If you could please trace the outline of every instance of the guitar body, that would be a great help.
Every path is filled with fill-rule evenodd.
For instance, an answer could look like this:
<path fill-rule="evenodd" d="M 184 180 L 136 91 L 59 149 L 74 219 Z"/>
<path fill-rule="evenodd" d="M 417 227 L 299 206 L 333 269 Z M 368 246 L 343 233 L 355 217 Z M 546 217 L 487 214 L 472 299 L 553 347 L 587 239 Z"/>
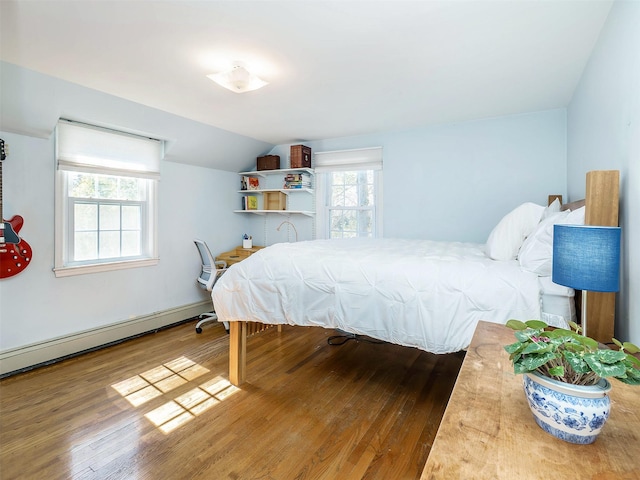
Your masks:
<path fill-rule="evenodd" d="M 0 279 L 11 277 L 23 271 L 28 265 L 32 257 L 32 250 L 29 244 L 18 236 L 18 234 L 24 222 L 23 217 L 16 215 L 7 221 L 3 220 L 0 230 Z"/>
<path fill-rule="evenodd" d="M 18 234 L 23 225 L 24 221 L 22 217 L 18 215 L 14 215 L 11 219 L 5 221 L 2 212 L 2 163 L 7 157 L 4 140 L 0 139 L 0 218 L 2 221 L 0 224 L 0 279 L 11 277 L 23 271 L 30 263 L 32 256 L 32 250 L 29 244 L 20 238 Z"/>

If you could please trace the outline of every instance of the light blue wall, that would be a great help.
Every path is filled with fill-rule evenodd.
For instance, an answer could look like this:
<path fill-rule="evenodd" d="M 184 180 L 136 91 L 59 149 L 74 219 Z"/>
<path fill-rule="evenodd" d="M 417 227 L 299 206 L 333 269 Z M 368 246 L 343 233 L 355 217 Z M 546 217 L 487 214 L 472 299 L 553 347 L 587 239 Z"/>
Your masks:
<path fill-rule="evenodd" d="M 63 117 L 155 137 L 167 141 L 165 160 L 236 172 L 255 162 L 255 158 L 271 149 L 273 145 L 171 114 L 30 70 L 0 60 L 0 130 L 42 138 L 49 138 L 59 118 Z"/>
<path fill-rule="evenodd" d="M 618 295 L 616 322 L 616 334 L 618 338 L 640 344 L 640 126 L 640 2 L 618 0 L 614 4 L 570 105 L 568 111 L 568 191 L 571 198 L 582 198 L 585 193 L 585 173 L 591 170 L 620 170 L 621 179 L 620 204 L 620 223 L 623 233 L 622 276 L 621 290 Z"/>
<path fill-rule="evenodd" d="M 363 136 L 332 139 L 305 143 L 315 151 L 323 151 L 383 146 L 384 179 L 383 183 L 384 237 L 418 238 L 484 243 L 494 225 L 508 212 L 521 203 L 530 201 L 545 205 L 549 194 L 566 194 L 566 114 L 564 109 L 481 120 L 441 126 Z M 281 156 L 281 162 L 287 165 L 290 145 L 280 145 L 271 152 Z"/>
<path fill-rule="evenodd" d="M 19 213 L 26 221 L 20 233 L 33 249 L 33 260 L 21 274 L 0 281 L 0 349 L 7 349 L 111 324 L 204 300 L 207 293 L 199 289 L 194 281 L 199 272 L 199 259 L 192 238 L 205 239 L 214 251 L 223 251 L 238 244 L 239 233 L 245 229 L 241 218 L 230 212 L 229 203 L 220 199 L 236 198 L 236 173 L 167 162 L 163 162 L 159 190 L 159 248 L 160 262 L 157 266 L 61 278 L 56 278 L 52 272 L 54 253 L 54 145 L 52 139 L 41 139 L 0 131 L 0 136 L 10 147 L 9 156 L 3 165 L 4 189 L 4 213 L 7 218 Z"/>
<path fill-rule="evenodd" d="M 20 214 L 25 220 L 21 235 L 33 248 L 33 259 L 28 268 L 18 275 L 0 281 L 0 351 L 109 325 L 206 300 L 209 296 L 195 284 L 200 262 L 192 240 L 197 237 L 207 241 L 214 252 L 225 251 L 239 244 L 241 233 L 247 230 L 247 218 L 233 213 L 231 207 L 238 204 L 239 171 L 252 162 L 251 158 L 269 150 L 272 145 L 211 127 L 99 92 L 1 62 L 1 113 L 0 136 L 9 146 L 9 156 L 3 164 L 3 211 L 5 218 Z M 54 255 L 54 144 L 52 131 L 60 115 L 152 134 L 171 142 L 167 158 L 172 161 L 162 161 L 159 189 L 159 266 L 61 278 L 56 278 L 52 272 Z M 209 161 L 214 168 L 195 166 Z"/>

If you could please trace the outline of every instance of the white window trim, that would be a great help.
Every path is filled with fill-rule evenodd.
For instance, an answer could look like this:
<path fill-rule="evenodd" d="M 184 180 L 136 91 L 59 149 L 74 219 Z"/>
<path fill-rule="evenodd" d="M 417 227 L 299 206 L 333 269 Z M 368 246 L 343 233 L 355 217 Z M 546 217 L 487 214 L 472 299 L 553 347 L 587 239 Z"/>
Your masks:
<path fill-rule="evenodd" d="M 151 259 L 126 261 L 101 264 L 84 265 L 80 266 L 72 266 L 57 268 L 53 269 L 56 278 L 60 278 L 78 275 L 104 272 L 151 266 L 157 265 L 160 260 L 156 258 Z"/>
<path fill-rule="evenodd" d="M 117 171 L 100 169 L 86 169 L 87 173 L 102 173 L 102 174 L 139 176 L 150 180 L 147 203 L 147 250 L 149 255 L 143 258 L 137 257 L 130 259 L 118 259 L 93 263 L 65 265 L 68 245 L 64 242 L 69 229 L 68 220 L 68 212 L 64 211 L 67 206 L 68 190 L 65 171 L 76 170 L 64 161 L 61 169 L 56 139 L 55 201 L 54 208 L 55 228 L 54 239 L 54 266 L 53 271 L 56 277 L 62 277 L 119 270 L 157 265 L 159 261 L 158 252 L 158 196 L 159 162 L 146 171 L 126 170 Z M 78 125 L 99 131 L 109 131 L 110 129 L 83 124 Z M 163 156 L 163 142 L 157 139 L 159 156 Z M 122 132 L 112 131 L 126 136 L 137 137 L 138 135 Z M 60 123 L 73 123 L 61 118 Z M 74 160 L 77 165 L 82 164 Z"/>
<path fill-rule="evenodd" d="M 56 160 L 58 169 L 110 175 L 129 176 L 160 180 L 160 161 L 164 154 L 164 143 L 159 140 L 139 135 L 64 119 L 60 119 L 56 127 Z"/>
<path fill-rule="evenodd" d="M 329 171 L 350 170 L 381 170 L 383 165 L 382 147 L 370 147 L 368 148 L 343 150 L 319 152 L 314 153 L 315 171 L 320 173 Z"/>
<path fill-rule="evenodd" d="M 158 250 L 157 215 L 157 184 L 153 181 L 150 187 L 148 206 L 149 224 L 149 232 L 152 249 L 150 258 L 115 261 L 71 266 L 65 265 L 65 247 L 64 236 L 68 228 L 68 218 L 64 211 L 67 194 L 67 184 L 64 173 L 56 170 L 55 223 L 55 256 L 53 272 L 57 278 L 78 275 L 111 271 L 157 265 L 159 263 Z"/>
<path fill-rule="evenodd" d="M 315 189 L 318 195 L 316 202 L 316 231 L 320 233 L 320 238 L 326 239 L 330 238 L 330 227 L 328 223 L 328 212 L 327 197 L 328 193 L 327 178 L 330 172 L 343 170 L 374 170 L 374 193 L 376 201 L 374 223 L 374 238 L 383 238 L 383 174 L 382 147 L 372 147 L 368 148 L 318 152 L 314 152 L 315 170 Z"/>

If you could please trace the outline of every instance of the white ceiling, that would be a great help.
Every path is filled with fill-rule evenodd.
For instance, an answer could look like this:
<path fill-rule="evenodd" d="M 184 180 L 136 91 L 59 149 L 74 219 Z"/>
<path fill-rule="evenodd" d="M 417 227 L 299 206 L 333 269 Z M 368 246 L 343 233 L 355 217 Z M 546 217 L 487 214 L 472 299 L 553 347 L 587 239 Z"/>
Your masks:
<path fill-rule="evenodd" d="M 611 0 L 395 1 L 177 1 L 116 0 L 28 1 L 0 0 L 1 60 L 272 144 L 341 137 L 563 107 L 569 102 L 611 6 Z M 271 84 L 260 90 L 239 95 L 221 88 L 205 76 L 239 60 Z"/>

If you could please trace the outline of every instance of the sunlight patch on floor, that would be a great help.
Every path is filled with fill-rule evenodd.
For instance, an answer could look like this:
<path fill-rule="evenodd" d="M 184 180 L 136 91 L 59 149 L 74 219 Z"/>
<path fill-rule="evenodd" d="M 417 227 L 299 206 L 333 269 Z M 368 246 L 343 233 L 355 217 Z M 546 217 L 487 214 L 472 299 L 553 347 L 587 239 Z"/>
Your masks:
<path fill-rule="evenodd" d="M 229 381 L 220 377 L 216 378 L 204 384 L 181 395 L 146 414 L 144 416 L 160 429 L 163 433 L 169 433 L 198 415 L 211 408 L 238 391 L 240 390 L 229 382 Z"/>
<path fill-rule="evenodd" d="M 185 357 L 180 357 L 112 385 L 114 389 L 134 407 L 139 407 L 152 400 L 168 393 L 208 373 L 208 369 Z M 217 376 L 174 398 L 144 415 L 151 422 L 165 434 L 169 433 L 183 425 L 196 416 L 206 411 L 240 390 L 223 377 Z"/>
<path fill-rule="evenodd" d="M 180 357 L 176 359 L 151 369 L 120 382 L 111 386 L 134 406 L 139 406 L 165 393 L 167 393 L 209 372 L 209 370 L 185 357 Z"/>

